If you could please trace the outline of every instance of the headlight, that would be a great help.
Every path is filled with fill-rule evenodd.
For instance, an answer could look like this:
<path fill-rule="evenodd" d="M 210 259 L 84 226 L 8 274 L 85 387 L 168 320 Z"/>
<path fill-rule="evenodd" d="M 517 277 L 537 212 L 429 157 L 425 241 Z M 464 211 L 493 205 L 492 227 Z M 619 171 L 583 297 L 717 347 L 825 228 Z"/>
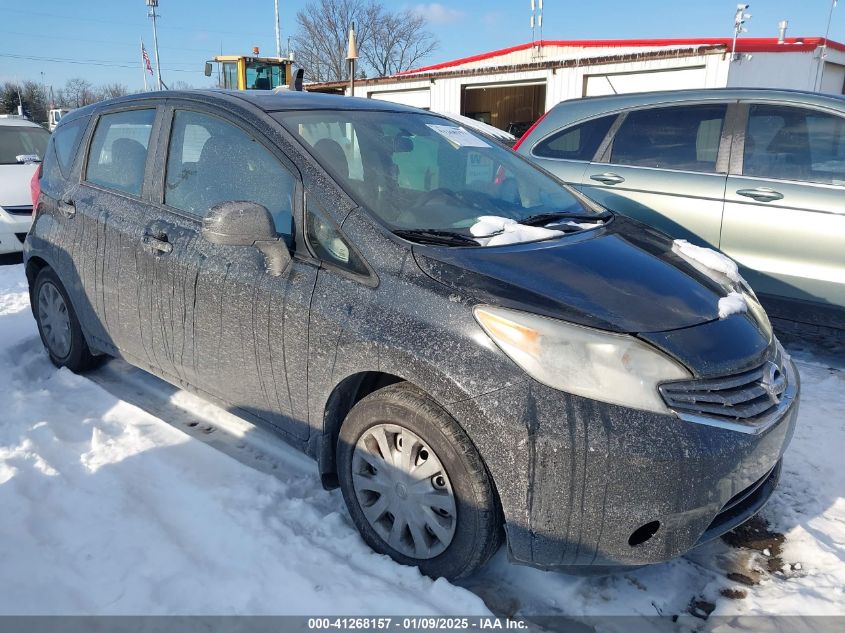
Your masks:
<path fill-rule="evenodd" d="M 475 318 L 486 332 L 505 353 L 534 379 L 550 387 L 573 394 L 605 402 L 661 413 L 670 413 L 658 392 L 657 386 L 660 382 L 692 378 L 691 374 L 683 367 L 654 348 L 631 336 L 611 333 L 515 310 L 489 306 L 477 306 L 474 310 Z"/>

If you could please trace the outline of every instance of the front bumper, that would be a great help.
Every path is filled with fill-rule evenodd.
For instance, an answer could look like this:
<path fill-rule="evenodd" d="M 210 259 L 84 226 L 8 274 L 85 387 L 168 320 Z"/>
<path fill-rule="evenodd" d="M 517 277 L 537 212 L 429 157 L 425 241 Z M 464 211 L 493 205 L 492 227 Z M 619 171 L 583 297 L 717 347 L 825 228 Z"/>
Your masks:
<path fill-rule="evenodd" d="M 525 430 L 514 448 L 480 447 L 498 489 L 506 519 L 509 553 L 514 561 L 542 568 L 581 566 L 619 567 L 649 564 L 669 560 L 747 520 L 763 506 L 775 488 L 780 471 L 779 462 L 793 434 L 797 416 L 800 390 L 797 373 L 789 360 L 795 391 L 761 431 L 754 433 L 616 406 L 563 393 L 531 381 L 478 398 L 472 403 L 494 428 L 511 428 L 510 441 L 517 426 Z M 466 405 L 457 415 L 470 413 Z"/>

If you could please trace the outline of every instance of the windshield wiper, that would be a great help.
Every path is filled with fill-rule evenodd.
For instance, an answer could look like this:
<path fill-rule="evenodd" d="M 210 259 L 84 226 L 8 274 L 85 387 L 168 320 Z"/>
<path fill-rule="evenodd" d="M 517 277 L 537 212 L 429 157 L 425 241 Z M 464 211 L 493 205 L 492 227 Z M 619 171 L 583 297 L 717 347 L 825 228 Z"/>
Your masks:
<path fill-rule="evenodd" d="M 394 234 L 400 237 L 421 243 L 442 245 L 461 246 L 480 246 L 479 242 L 468 236 L 457 232 L 435 229 L 398 229 L 393 231 Z"/>
<path fill-rule="evenodd" d="M 519 224 L 531 226 L 542 226 L 550 223 L 556 220 L 562 220 L 587 222 L 594 221 L 605 221 L 611 218 L 612 214 L 606 210 L 601 212 L 589 213 L 552 212 L 533 215 L 518 221 Z"/>

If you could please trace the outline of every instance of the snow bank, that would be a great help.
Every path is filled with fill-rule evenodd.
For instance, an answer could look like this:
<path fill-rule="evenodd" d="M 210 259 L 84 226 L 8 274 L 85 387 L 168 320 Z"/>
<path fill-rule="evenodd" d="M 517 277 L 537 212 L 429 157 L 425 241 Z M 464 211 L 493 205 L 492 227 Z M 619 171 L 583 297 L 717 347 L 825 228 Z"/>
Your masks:
<path fill-rule="evenodd" d="M 488 614 L 481 599 L 442 580 L 434 581 L 371 551 L 350 523 L 339 492 L 323 492 L 314 463 L 278 441 L 279 459 L 261 456 L 272 476 L 245 465 L 149 413 L 110 394 L 88 378 L 53 368 L 43 351 L 29 307 L 22 266 L 0 267 L 0 374 L 3 398 L 0 426 L 0 614 Z M 219 442 L 220 430 L 204 422 L 206 412 L 197 407 L 188 416 L 210 443 Z M 179 400 L 184 393 L 165 385 L 161 401 Z"/>
<path fill-rule="evenodd" d="M 743 281 L 738 271 L 737 265 L 732 259 L 717 251 L 709 248 L 701 247 L 692 244 L 686 240 L 676 239 L 673 243 L 673 250 L 693 261 L 698 263 L 711 270 L 722 274 L 726 276 L 732 281 L 738 283 Z"/>
<path fill-rule="evenodd" d="M 744 294 L 733 291 L 726 296 L 719 299 L 718 304 L 719 318 L 723 319 L 733 314 L 742 313 L 748 311 L 748 307 Z"/>
<path fill-rule="evenodd" d="M 539 227 L 523 225 L 512 219 L 495 216 L 481 216 L 476 223 L 470 227 L 470 232 L 482 246 L 496 246 L 543 240 L 561 236 L 564 232 Z"/>

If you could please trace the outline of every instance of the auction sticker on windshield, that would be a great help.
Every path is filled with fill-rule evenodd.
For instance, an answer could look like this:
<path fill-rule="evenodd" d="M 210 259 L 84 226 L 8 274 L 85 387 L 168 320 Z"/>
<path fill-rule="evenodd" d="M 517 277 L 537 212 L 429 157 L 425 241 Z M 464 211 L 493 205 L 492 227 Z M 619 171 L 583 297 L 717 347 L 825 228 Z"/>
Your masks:
<path fill-rule="evenodd" d="M 456 147 L 490 147 L 490 145 L 483 140 L 466 131 L 464 128 L 445 125 L 427 124 L 428 127 L 445 138 Z"/>

